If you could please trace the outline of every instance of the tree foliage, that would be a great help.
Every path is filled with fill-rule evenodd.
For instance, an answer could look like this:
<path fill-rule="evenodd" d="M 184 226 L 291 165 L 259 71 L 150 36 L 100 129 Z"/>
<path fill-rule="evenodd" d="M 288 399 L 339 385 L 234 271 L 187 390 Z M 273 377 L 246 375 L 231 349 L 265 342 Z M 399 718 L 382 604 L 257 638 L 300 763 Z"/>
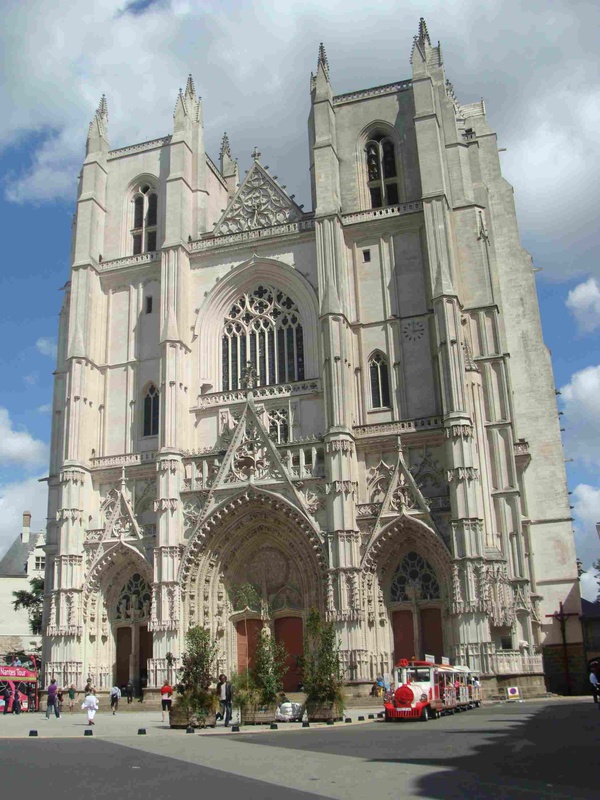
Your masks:
<path fill-rule="evenodd" d="M 213 678 L 213 671 L 218 651 L 218 644 L 213 640 L 210 630 L 199 626 L 195 626 L 189 629 L 186 635 L 186 650 L 182 657 L 181 675 L 179 681 L 179 690 L 182 695 L 182 703 L 188 710 L 190 714 L 206 715 L 215 710 L 217 701 L 215 693 L 210 688 Z"/>
<path fill-rule="evenodd" d="M 41 635 L 42 631 L 43 600 L 44 592 L 44 578 L 35 577 L 30 580 L 30 590 L 20 590 L 13 592 L 13 607 L 16 612 L 21 608 L 25 609 L 28 613 L 31 632 L 34 635 Z"/>
<path fill-rule="evenodd" d="M 278 694 L 283 688 L 283 678 L 288 669 L 286 662 L 288 654 L 283 644 L 276 641 L 267 628 L 263 628 L 257 635 L 257 641 L 254 659 L 254 665 L 251 671 L 260 696 L 260 705 L 265 706 L 271 706 L 275 704 Z"/>
<path fill-rule="evenodd" d="M 306 631 L 302 664 L 302 674 L 304 689 L 307 696 L 307 704 L 332 704 L 339 711 L 343 706 L 343 675 L 336 629 L 333 622 L 325 622 L 318 611 L 312 609 L 309 614 L 306 626 Z"/>

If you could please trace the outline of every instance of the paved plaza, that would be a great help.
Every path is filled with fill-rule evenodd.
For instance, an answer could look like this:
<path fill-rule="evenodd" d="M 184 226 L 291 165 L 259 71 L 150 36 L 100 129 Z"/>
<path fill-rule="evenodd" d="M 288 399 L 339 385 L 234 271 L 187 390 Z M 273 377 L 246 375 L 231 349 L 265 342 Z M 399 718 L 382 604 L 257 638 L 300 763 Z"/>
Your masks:
<path fill-rule="evenodd" d="M 254 727 L 235 734 L 223 728 L 195 734 L 168 730 L 157 712 L 120 714 L 98 713 L 93 736 L 85 738 L 86 722 L 82 713 L 46 721 L 41 714 L 24 714 L 19 717 L 0 717 L 0 745 L 3 751 L 3 786 L 6 796 L 30 796 L 41 791 L 48 797 L 67 796 L 69 800 L 126 797 L 130 800 L 157 800 L 175 795 L 198 796 L 293 799 L 318 796 L 343 800 L 426 798 L 493 798 L 497 800 L 535 800 L 539 798 L 595 799 L 598 795 L 598 754 L 600 750 L 600 709 L 587 698 L 495 705 L 427 723 L 386 723 L 382 721 L 356 721 L 362 710 L 351 711 L 352 723 L 306 728 L 281 724 L 277 731 Z M 28 737 L 29 729 L 38 729 L 38 738 Z M 137 735 L 140 727 L 146 728 L 147 735 Z"/>

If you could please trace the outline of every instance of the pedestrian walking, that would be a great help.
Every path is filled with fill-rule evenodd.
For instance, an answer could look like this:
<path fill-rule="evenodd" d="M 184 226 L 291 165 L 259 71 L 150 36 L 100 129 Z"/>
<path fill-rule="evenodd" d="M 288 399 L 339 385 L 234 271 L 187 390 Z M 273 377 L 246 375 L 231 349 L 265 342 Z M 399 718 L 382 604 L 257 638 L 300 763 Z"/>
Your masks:
<path fill-rule="evenodd" d="M 58 703 L 58 688 L 56 679 L 52 679 L 47 691 L 47 698 L 46 721 L 50 718 L 51 712 L 53 709 L 57 719 L 60 719 L 60 715 Z"/>
<path fill-rule="evenodd" d="M 600 672 L 600 664 L 592 663 L 590 666 L 590 673 L 589 678 L 592 688 L 594 702 L 599 704 L 599 708 L 600 708 L 600 703 L 599 703 L 600 695 L 600 680 L 599 676 Z"/>
<path fill-rule="evenodd" d="M 112 688 L 110 692 L 110 704 L 113 715 L 117 713 L 119 701 L 121 697 L 121 691 L 119 687 L 115 684 Z"/>
<path fill-rule="evenodd" d="M 221 711 L 217 715 L 217 719 L 224 719 L 224 726 L 228 728 L 232 714 L 232 699 L 233 693 L 231 683 L 227 681 L 227 677 L 224 673 L 219 676 L 219 682 L 217 686 L 217 694 L 220 704 Z"/>
<path fill-rule="evenodd" d="M 19 692 L 18 690 L 15 690 L 13 702 L 13 706 L 12 708 L 13 714 L 18 715 L 21 713 L 21 704 Z"/>
<path fill-rule="evenodd" d="M 94 725 L 94 718 L 99 706 L 98 700 L 92 687 L 89 694 L 85 698 L 82 704 L 82 710 L 87 710 L 88 724 L 90 726 Z"/>
<path fill-rule="evenodd" d="M 3 714 L 6 715 L 9 713 L 9 706 L 12 693 L 11 689 L 8 683 L 7 683 L 4 689 L 2 694 L 4 701 L 4 707 Z"/>
<path fill-rule="evenodd" d="M 133 684 L 131 680 L 129 680 L 126 686 L 126 688 L 127 704 L 131 704 L 133 699 L 134 689 L 134 688 Z"/>
<path fill-rule="evenodd" d="M 172 703 L 172 698 L 173 690 L 170 684 L 166 680 L 161 689 L 162 722 L 165 722 L 165 713 L 170 714 L 171 707 Z"/>
<path fill-rule="evenodd" d="M 68 705 L 70 714 L 73 714 L 74 710 L 76 694 L 76 688 L 73 683 L 68 690 Z"/>

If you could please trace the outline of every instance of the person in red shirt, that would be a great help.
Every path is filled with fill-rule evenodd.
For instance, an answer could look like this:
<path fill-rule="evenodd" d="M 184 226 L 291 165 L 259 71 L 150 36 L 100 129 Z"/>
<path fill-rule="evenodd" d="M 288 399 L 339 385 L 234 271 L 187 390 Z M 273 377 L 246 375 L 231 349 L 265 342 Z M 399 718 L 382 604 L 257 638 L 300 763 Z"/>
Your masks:
<path fill-rule="evenodd" d="M 165 712 L 170 713 L 171 706 L 172 702 L 172 697 L 173 689 L 166 680 L 161 689 L 162 720 L 165 723 Z"/>

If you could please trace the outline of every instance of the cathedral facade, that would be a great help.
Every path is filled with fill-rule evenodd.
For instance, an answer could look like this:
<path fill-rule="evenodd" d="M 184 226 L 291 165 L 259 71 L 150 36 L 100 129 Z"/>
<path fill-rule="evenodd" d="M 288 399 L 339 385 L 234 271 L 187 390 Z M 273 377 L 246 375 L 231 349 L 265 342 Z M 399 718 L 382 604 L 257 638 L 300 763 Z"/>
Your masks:
<path fill-rule="evenodd" d="M 257 150 L 243 180 L 225 136 L 217 166 L 205 152 L 201 104 L 191 78 L 177 98 L 172 135 L 110 151 L 104 97 L 90 125 L 74 221 L 71 273 L 60 318 L 49 488 L 44 645 L 46 676 L 80 685 L 90 676 L 99 688 L 131 680 L 151 688 L 174 678 L 189 626 L 207 626 L 219 643 L 219 668 L 229 674 L 252 663 L 256 633 L 266 624 L 289 652 L 286 690 L 297 688 L 305 617 L 312 607 L 337 624 L 347 682 L 359 692 L 402 657 L 445 657 L 480 670 L 489 685 L 541 686 L 545 664 L 551 686 L 561 686 L 564 670 L 553 654 L 565 653 L 556 611 L 580 612 L 573 536 L 550 357 L 543 342 L 531 260 L 520 244 L 511 187 L 501 175 L 496 136 L 487 123 L 484 101 L 461 106 L 445 76 L 441 48 L 433 46 L 423 20 L 412 47 L 410 80 L 335 96 L 323 46 L 310 85 L 309 137 L 313 211 L 305 211 L 265 167 Z M 582 645 L 576 616 L 566 622 L 567 647 L 574 664 Z"/>

